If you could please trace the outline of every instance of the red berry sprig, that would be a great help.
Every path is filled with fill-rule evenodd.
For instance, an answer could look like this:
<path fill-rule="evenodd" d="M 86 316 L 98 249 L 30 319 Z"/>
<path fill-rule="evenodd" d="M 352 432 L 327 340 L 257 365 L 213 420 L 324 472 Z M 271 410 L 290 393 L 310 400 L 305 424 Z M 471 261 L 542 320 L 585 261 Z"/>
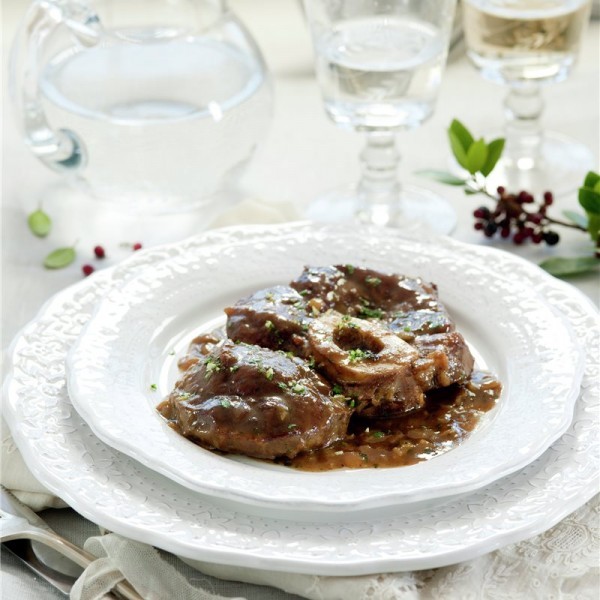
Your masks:
<path fill-rule="evenodd" d="M 522 191 L 517 194 L 508 193 L 501 185 L 497 190 L 498 195 L 495 208 L 491 209 L 485 206 L 478 207 L 473 213 L 475 220 L 474 228 L 483 232 L 486 237 L 492 237 L 498 233 L 504 239 L 511 238 L 513 242 L 518 245 L 522 244 L 528 240 L 535 244 L 545 243 L 550 246 L 556 245 L 560 240 L 560 235 L 549 227 L 553 224 L 562 224 L 547 216 L 547 208 L 552 205 L 554 200 L 552 193 L 548 191 L 544 193 L 541 201 L 536 204 L 535 199 L 529 192 Z"/>

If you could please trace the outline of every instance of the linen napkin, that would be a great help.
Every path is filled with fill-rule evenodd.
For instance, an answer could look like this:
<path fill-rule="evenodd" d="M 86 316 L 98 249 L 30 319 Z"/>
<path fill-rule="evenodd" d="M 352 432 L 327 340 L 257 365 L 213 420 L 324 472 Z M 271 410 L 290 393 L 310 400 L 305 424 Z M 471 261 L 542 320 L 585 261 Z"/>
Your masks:
<path fill-rule="evenodd" d="M 195 563 L 202 573 L 224 579 L 271 586 L 310 600 L 481 600 L 489 599 L 534 600 L 597 600 L 600 581 L 598 558 L 600 539 L 600 502 L 598 496 L 543 534 L 472 560 L 443 568 L 420 571 L 349 577 L 326 577 L 274 572 L 204 563 Z M 176 566 L 157 550 L 114 534 L 89 538 L 84 548 L 100 558 L 87 569 L 79 580 L 70 600 L 97 600 L 102 590 L 108 590 L 123 574 L 146 600 L 219 600 L 223 598 L 189 583 Z"/>

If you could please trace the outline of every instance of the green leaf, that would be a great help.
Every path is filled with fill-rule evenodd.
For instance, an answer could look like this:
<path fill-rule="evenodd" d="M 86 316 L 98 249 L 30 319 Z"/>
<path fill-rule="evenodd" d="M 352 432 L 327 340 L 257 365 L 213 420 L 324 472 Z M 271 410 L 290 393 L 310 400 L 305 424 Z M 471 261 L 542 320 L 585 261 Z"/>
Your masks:
<path fill-rule="evenodd" d="M 29 228 L 33 234 L 39 237 L 44 237 L 48 235 L 51 229 L 52 223 L 50 217 L 45 212 L 39 209 L 30 214 L 27 220 Z"/>
<path fill-rule="evenodd" d="M 467 153 L 464 149 L 458 137 L 451 131 L 449 131 L 448 134 L 450 141 L 451 149 L 457 161 L 463 168 L 468 169 L 468 164 Z"/>
<path fill-rule="evenodd" d="M 576 275 L 589 272 L 600 266 L 600 260 L 593 257 L 568 258 L 554 257 L 544 261 L 539 265 L 546 271 L 555 276 L 560 277 Z"/>
<path fill-rule="evenodd" d="M 590 170 L 586 175 L 583 186 L 584 187 L 592 189 L 595 189 L 596 185 L 600 182 L 600 175 Z"/>
<path fill-rule="evenodd" d="M 75 249 L 72 247 L 62 247 L 64 248 L 59 248 L 51 252 L 44 260 L 44 266 L 49 269 L 56 269 L 63 268 L 69 265 L 74 261 L 76 256 Z"/>
<path fill-rule="evenodd" d="M 588 226 L 588 219 L 586 216 L 571 210 L 564 210 L 563 215 L 568 219 L 574 223 L 587 230 Z"/>
<path fill-rule="evenodd" d="M 488 156 L 483 166 L 480 170 L 483 175 L 486 176 L 490 174 L 496 165 L 504 149 L 505 141 L 502 137 L 494 140 L 487 145 L 488 152 Z"/>
<path fill-rule="evenodd" d="M 579 202 L 581 206 L 585 209 L 587 213 L 596 214 L 600 214 L 600 193 L 595 192 L 591 189 L 585 187 L 583 188 L 579 188 Z"/>
<path fill-rule="evenodd" d="M 479 193 L 478 191 L 470 188 L 466 188 L 465 187 L 464 192 L 466 195 L 474 195 Z"/>
<path fill-rule="evenodd" d="M 488 149 L 483 139 L 479 139 L 471 145 L 467 153 L 467 168 L 470 173 L 474 174 L 482 169 L 488 158 Z"/>
<path fill-rule="evenodd" d="M 416 174 L 447 184 L 457 186 L 461 186 L 465 184 L 466 180 L 455 176 L 448 172 L 436 170 L 421 170 L 416 172 Z"/>
<path fill-rule="evenodd" d="M 600 194 L 600 180 L 598 180 L 598 182 L 594 185 L 593 190 L 596 192 Z"/>
<path fill-rule="evenodd" d="M 451 123 L 449 130 L 449 132 L 453 134 L 462 147 L 462 148 L 466 154 L 473 143 L 474 139 L 472 135 L 469 131 L 461 122 L 456 119 L 454 119 Z"/>
<path fill-rule="evenodd" d="M 587 228 L 591 238 L 594 243 L 597 243 L 600 236 L 600 215 L 594 214 L 588 214 L 588 226 Z"/>

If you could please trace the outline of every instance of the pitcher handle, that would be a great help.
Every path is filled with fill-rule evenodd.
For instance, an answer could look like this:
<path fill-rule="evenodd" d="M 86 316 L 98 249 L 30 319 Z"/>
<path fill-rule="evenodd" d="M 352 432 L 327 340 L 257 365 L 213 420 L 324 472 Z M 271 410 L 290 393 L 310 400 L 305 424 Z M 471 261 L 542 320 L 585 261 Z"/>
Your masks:
<path fill-rule="evenodd" d="M 10 62 L 10 92 L 26 142 L 36 156 L 46 165 L 56 171 L 74 171 L 85 166 L 86 158 L 85 147 L 77 134 L 69 129 L 53 129 L 49 123 L 43 110 L 40 99 L 38 54 L 40 49 L 50 34 L 63 23 L 69 25 L 79 42 L 85 45 L 94 45 L 98 40 L 98 34 L 94 35 L 94 27 L 97 23 L 97 17 L 81 4 L 74 4 L 61 0 L 38 0 L 29 7 L 13 45 Z"/>

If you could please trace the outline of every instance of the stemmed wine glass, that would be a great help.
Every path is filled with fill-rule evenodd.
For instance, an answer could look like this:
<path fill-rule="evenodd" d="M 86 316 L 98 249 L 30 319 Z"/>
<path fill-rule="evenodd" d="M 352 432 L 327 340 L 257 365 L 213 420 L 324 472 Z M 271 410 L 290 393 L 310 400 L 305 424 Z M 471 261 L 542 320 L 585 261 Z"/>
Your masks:
<path fill-rule="evenodd" d="M 463 22 L 468 56 L 486 79 L 510 86 L 505 102 L 505 154 L 487 180 L 491 188 L 501 185 L 513 190 L 525 189 L 535 194 L 550 190 L 559 195 L 571 191 L 581 185 L 586 172 L 595 167 L 593 153 L 583 144 L 561 134 L 542 131 L 540 120 L 544 105 L 541 94 L 541 85 L 562 81 L 568 76 L 576 60 L 581 37 L 591 12 L 591 0 L 463 0 Z M 573 105 L 569 110 L 575 109 L 577 99 L 573 97 Z"/>
<path fill-rule="evenodd" d="M 356 188 L 334 191 L 319 198 L 310 205 L 307 216 L 317 220 L 336 221 L 352 219 L 379 225 L 397 226 L 412 220 L 425 222 L 438 232 L 449 233 L 456 223 L 455 213 L 447 201 L 430 191 L 412 186 L 401 186 L 397 177 L 399 155 L 396 146 L 396 132 L 418 127 L 432 115 L 446 60 L 456 0 L 303 0 L 312 36 L 316 60 L 316 71 L 327 114 L 338 126 L 364 132 L 366 136 L 366 146 L 361 154 L 362 176 Z"/>

